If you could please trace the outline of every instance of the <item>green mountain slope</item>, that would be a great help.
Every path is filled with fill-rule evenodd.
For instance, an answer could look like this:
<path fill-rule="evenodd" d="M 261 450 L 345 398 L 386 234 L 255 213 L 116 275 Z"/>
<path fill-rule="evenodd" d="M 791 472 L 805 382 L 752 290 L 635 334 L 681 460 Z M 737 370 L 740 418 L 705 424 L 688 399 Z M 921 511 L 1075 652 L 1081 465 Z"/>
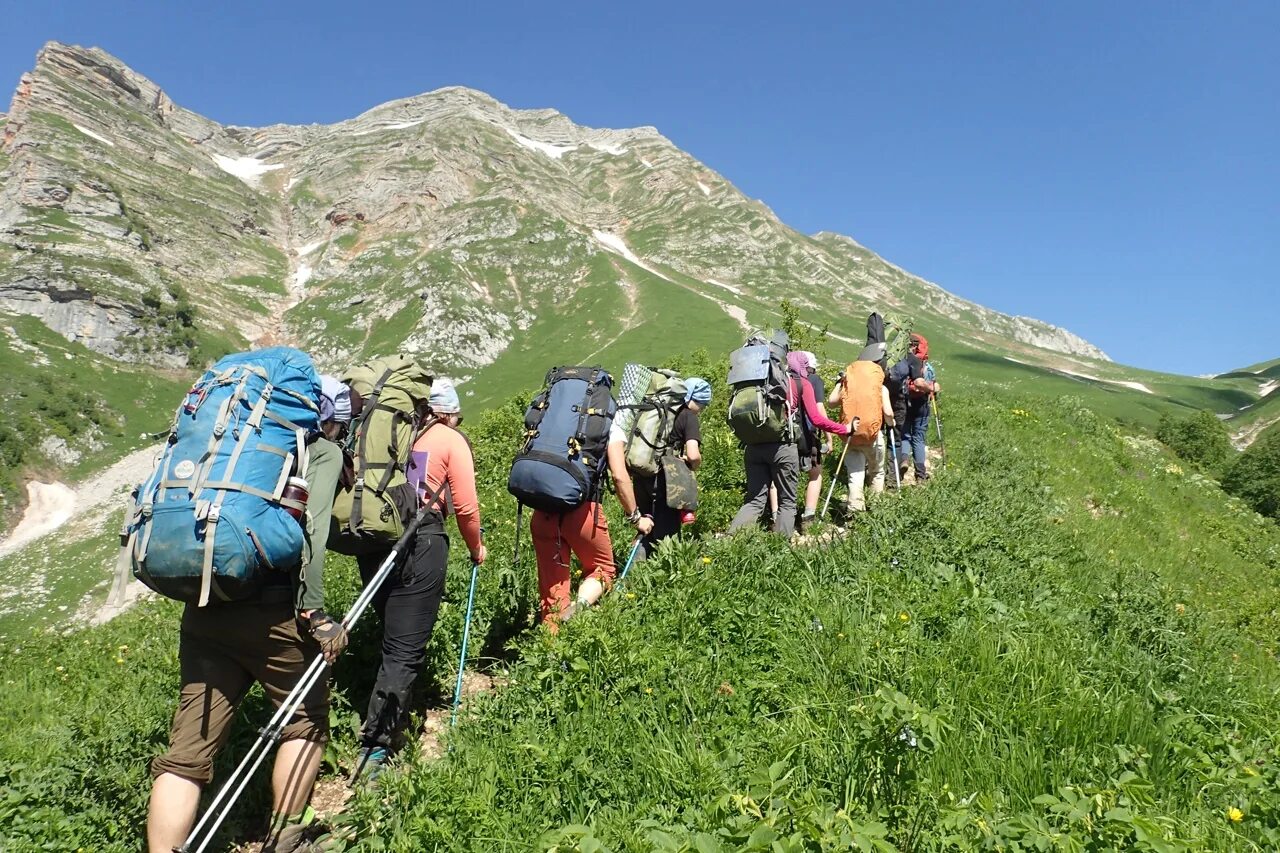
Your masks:
<path fill-rule="evenodd" d="M 801 849 L 1031 849 L 1268 850 L 1280 841 L 1279 767 L 1275 755 L 1280 533 L 1198 475 L 1189 475 L 1152 441 L 1123 433 L 1073 399 L 997 391 L 950 396 L 946 470 L 927 488 L 884 496 L 846 539 L 789 549 L 763 535 L 685 543 L 632 573 L 627 588 L 553 638 L 525 630 L 533 597 L 532 565 L 511 568 L 512 508 L 502 488 L 520 404 L 501 407 L 467 426 L 476 445 L 494 564 L 482 573 L 473 633 L 476 664 L 504 674 L 494 695 L 470 703 L 443 759 L 431 761 L 410 752 L 376 790 L 356 797 L 335 831 L 354 850 L 734 850 L 792 837 Z M 0 658 L 0 712 L 25 724 L 0 732 L 0 762 L 12 805 L 0 811 L 0 841 L 6 849 L 32 850 L 55 843 L 101 850 L 135 849 L 145 801 L 145 758 L 162 749 L 176 685 L 176 607 L 157 601 L 88 632 L 25 637 Z M 371 622 L 339 668 L 335 762 L 350 767 L 356 719 L 371 673 Z M 447 691 L 456 661 L 468 572 L 457 552 L 425 679 Z M 712 411 L 700 525 L 715 529 L 734 508 L 736 466 Z M 256 786 L 227 839 L 252 838 L 265 801 Z M 351 567 L 335 557 L 331 606 L 338 610 L 354 595 Z M 229 751 L 246 747 L 247 724 Z"/>

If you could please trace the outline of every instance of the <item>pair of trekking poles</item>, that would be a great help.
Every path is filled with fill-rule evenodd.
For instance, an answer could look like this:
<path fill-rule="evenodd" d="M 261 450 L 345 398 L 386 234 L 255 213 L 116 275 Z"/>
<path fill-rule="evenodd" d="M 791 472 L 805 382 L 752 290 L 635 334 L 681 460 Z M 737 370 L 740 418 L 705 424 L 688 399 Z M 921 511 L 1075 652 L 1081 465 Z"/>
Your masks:
<path fill-rule="evenodd" d="M 251 779 L 281 736 L 285 726 L 314 686 L 324 675 L 329 665 L 321 654 L 313 660 L 294 689 L 287 695 L 235 770 L 220 789 L 177 853 L 203 853 L 212 840 Z M 423 507 L 409 524 L 386 558 L 343 617 L 341 625 L 349 631 L 367 608 L 405 550 L 412 537 L 428 515 L 428 507 Z M 451 715 L 451 726 L 455 725 L 459 705 L 478 575 L 479 564 L 473 561 L 461 653 Z"/>
<path fill-rule="evenodd" d="M 822 514 L 825 518 L 828 512 L 830 503 L 834 493 L 835 487 L 840 478 L 843 465 L 850 443 L 847 439 L 838 461 L 823 507 Z M 886 425 L 883 432 L 886 441 L 890 446 L 893 463 L 893 468 L 895 479 L 895 487 L 900 490 L 901 483 L 898 460 L 897 442 L 894 437 L 892 428 Z M 851 434 L 857 428 L 859 419 L 855 417 L 849 426 Z"/>

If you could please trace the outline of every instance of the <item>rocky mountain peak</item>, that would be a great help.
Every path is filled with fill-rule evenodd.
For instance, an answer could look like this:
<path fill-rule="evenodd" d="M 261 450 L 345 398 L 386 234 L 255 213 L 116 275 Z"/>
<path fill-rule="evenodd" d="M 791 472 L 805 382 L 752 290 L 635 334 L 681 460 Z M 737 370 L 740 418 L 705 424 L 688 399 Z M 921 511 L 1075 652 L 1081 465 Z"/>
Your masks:
<path fill-rule="evenodd" d="M 481 92 L 457 85 L 389 102 L 332 125 L 224 126 L 173 103 L 160 87 L 102 50 L 49 43 L 14 93 L 0 154 L 0 310 L 34 315 L 61 334 L 114 358 L 173 364 L 205 357 L 204 348 L 244 347 L 256 341 L 290 341 L 307 347 L 329 365 L 393 347 L 423 353 L 439 372 L 463 378 L 497 370 L 514 358 L 523 377 L 532 341 L 578 359 L 650 326 L 665 328 L 667 311 L 704 313 L 709 346 L 731 346 L 747 325 L 769 323 L 781 297 L 814 314 L 850 317 L 872 308 L 901 310 L 974 341 L 1013 341 L 1098 359 L 1102 352 L 1055 326 L 992 312 L 905 272 L 845 236 L 826 234 L 805 237 L 649 126 L 618 130 L 583 127 L 555 109 L 516 110 Z M 600 316 L 581 329 L 558 318 Z"/>

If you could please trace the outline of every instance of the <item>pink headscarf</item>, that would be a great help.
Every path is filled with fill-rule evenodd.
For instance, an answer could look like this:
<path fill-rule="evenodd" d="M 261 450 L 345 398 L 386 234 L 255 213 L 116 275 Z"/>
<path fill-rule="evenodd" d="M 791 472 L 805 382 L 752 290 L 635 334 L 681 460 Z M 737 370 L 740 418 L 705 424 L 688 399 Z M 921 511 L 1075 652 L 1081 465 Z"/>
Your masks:
<path fill-rule="evenodd" d="M 806 377 L 809 373 L 807 354 L 801 351 L 791 351 L 787 357 L 787 361 L 789 369 L 798 376 L 802 378 Z"/>

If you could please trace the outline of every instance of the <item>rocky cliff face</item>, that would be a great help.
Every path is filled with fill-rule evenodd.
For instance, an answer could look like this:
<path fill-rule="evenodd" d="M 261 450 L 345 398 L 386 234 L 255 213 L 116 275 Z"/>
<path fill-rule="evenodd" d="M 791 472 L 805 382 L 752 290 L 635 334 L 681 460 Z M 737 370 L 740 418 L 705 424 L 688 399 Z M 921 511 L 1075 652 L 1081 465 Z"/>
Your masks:
<path fill-rule="evenodd" d="M 768 322 L 780 298 L 790 298 L 815 316 L 855 317 L 872 308 L 901 312 L 982 345 L 1013 340 L 1067 354 L 1105 359 L 1097 348 L 1057 327 L 988 310 L 910 275 L 844 236 L 800 234 L 651 128 L 599 130 L 580 127 L 553 110 L 515 111 L 478 92 L 454 87 L 386 104 L 332 126 L 225 127 L 175 105 L 158 87 L 101 51 L 49 44 L 19 84 L 0 135 L 0 311 L 33 315 L 64 336 L 114 358 L 180 364 L 207 349 L 286 339 L 308 347 L 327 365 L 395 346 L 422 353 L 440 371 L 467 378 L 490 367 L 502 377 L 504 359 L 519 367 L 533 342 L 546 357 L 586 358 L 616 346 L 643 353 L 643 340 L 696 328 L 718 346 L 751 324 Z"/>

